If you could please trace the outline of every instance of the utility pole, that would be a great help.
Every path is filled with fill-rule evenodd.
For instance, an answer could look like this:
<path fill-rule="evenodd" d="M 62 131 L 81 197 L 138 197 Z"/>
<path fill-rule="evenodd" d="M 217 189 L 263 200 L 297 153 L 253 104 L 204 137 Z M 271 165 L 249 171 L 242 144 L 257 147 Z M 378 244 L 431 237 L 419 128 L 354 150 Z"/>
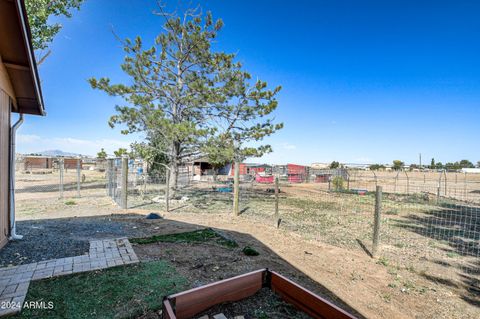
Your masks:
<path fill-rule="evenodd" d="M 421 170 L 422 166 L 422 155 L 423 154 L 419 153 L 419 167 Z"/>

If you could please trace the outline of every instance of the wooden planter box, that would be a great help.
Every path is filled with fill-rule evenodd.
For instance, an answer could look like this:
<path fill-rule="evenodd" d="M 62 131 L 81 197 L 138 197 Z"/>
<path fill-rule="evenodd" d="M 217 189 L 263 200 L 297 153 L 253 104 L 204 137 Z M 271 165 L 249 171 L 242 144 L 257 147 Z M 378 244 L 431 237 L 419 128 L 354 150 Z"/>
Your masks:
<path fill-rule="evenodd" d="M 321 318 L 354 319 L 355 317 L 317 295 L 275 272 L 267 269 L 263 269 L 220 281 L 165 297 L 163 303 L 163 319 L 188 319 L 218 304 L 237 301 L 251 296 L 264 287 L 268 287 L 285 301 L 293 305 L 313 318 Z"/>

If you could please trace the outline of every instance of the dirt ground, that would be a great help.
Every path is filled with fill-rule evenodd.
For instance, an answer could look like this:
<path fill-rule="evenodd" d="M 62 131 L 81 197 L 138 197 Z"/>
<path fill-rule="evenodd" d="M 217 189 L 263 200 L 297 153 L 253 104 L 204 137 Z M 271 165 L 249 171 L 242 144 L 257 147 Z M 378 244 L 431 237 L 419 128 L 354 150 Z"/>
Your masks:
<path fill-rule="evenodd" d="M 453 172 L 426 172 L 408 171 L 404 172 L 388 171 L 376 171 L 378 172 L 359 170 L 349 170 L 350 178 L 351 188 L 361 188 L 373 191 L 377 184 L 382 186 L 385 192 L 398 193 L 428 192 L 436 195 L 438 190 L 442 196 L 476 203 L 480 203 L 480 174 L 469 174 Z"/>
<path fill-rule="evenodd" d="M 315 185 L 304 184 L 293 187 L 281 186 L 280 214 L 283 221 L 279 230 L 273 227 L 273 198 L 271 194 L 245 191 L 241 196 L 242 214 L 237 217 L 231 216 L 231 194 L 195 193 L 192 189 L 189 201 L 173 203 L 171 213 L 164 213 L 164 204 L 148 203 L 136 209 L 121 210 L 106 196 L 104 190 L 85 192 L 80 198 L 60 199 L 54 191 L 48 196 L 35 193 L 34 201 L 24 194 L 18 198 L 17 208 L 19 223 L 25 223 L 22 232 L 31 233 L 33 238 L 38 238 L 38 231 L 31 228 L 43 223 L 44 232 L 54 234 L 46 240 L 38 255 L 47 254 L 49 245 L 54 245 L 56 236 L 63 236 L 66 244 L 58 252 L 68 250 L 68 240 L 73 239 L 84 241 L 96 236 L 127 236 L 134 237 L 211 227 L 225 231 L 241 244 L 249 243 L 262 253 L 256 258 L 218 251 L 211 247 L 170 247 L 165 243 L 142 248 L 138 252 L 142 259 L 165 258 L 171 260 L 182 273 L 191 278 L 192 287 L 259 268 L 271 267 L 319 294 L 358 311 L 360 315 L 369 318 L 480 318 L 480 262 L 477 256 L 455 249 L 460 229 L 473 243 L 477 242 L 478 228 L 465 228 L 465 220 L 446 225 L 453 228 L 454 232 L 445 231 L 445 224 L 436 229 L 442 237 L 436 237 L 422 232 L 432 225 L 432 213 L 437 219 L 445 216 L 455 216 L 455 210 L 436 207 L 428 202 L 410 202 L 410 197 L 386 198 L 383 224 L 381 254 L 376 258 L 369 257 L 374 202 L 372 196 L 354 196 L 347 194 L 329 194 Z M 164 219 L 147 221 L 143 217 L 152 211 L 161 213 Z M 56 219 L 61 226 L 49 228 L 45 219 Z M 464 211 L 475 212 L 472 208 L 465 206 Z M 473 214 L 470 223 L 478 223 Z M 32 254 L 28 260 L 39 258 Z M 197 269 L 188 269 L 196 265 Z M 34 244 L 36 239 L 29 241 Z"/>
<path fill-rule="evenodd" d="M 209 226 L 222 230 L 241 244 L 250 244 L 261 253 L 259 257 L 249 257 L 226 250 L 219 250 L 215 247 L 201 245 L 193 247 L 189 245 L 178 249 L 182 244 L 170 244 L 166 243 L 147 245 L 142 248 L 134 247 L 143 260 L 165 258 L 173 262 L 180 272 L 192 281 L 192 286 L 196 286 L 264 267 L 275 269 L 315 292 L 333 301 L 350 307 L 366 318 L 478 318 L 480 311 L 479 306 L 465 300 L 464 291 L 458 286 L 452 286 L 450 282 L 433 281 L 408 269 L 396 269 L 394 273 L 377 259 L 373 259 L 363 252 L 350 250 L 307 240 L 287 230 L 277 230 L 270 226 L 256 223 L 244 218 L 228 216 L 221 214 L 201 214 L 163 213 L 164 220 L 144 220 L 145 214 L 149 211 L 136 211 L 142 215 L 110 216 L 112 221 L 128 224 L 128 228 L 136 227 L 143 230 L 134 237 L 187 231 Z M 62 213 L 56 212 L 56 218 L 60 217 Z"/>
<path fill-rule="evenodd" d="M 309 279 L 296 269 L 254 240 L 249 235 L 235 234 L 235 238 L 240 246 L 236 248 L 230 248 L 211 243 L 158 243 L 143 245 L 134 245 L 134 249 L 141 261 L 162 260 L 168 260 L 182 276 L 188 279 L 191 288 L 193 288 L 248 272 L 268 267 L 308 285 L 311 288 L 319 290 L 318 285 Z M 271 309 L 275 306 L 274 301 L 279 301 L 272 294 L 263 292 L 256 298 L 214 308 L 195 317 L 200 317 L 204 314 L 214 315 L 223 312 L 227 317 L 232 318 L 236 315 L 242 315 L 246 318 L 257 318 L 263 313 L 267 318 L 307 318 L 309 317 L 286 307 L 283 312 L 283 316 L 279 317 L 278 309 Z M 258 256 L 245 256 L 242 252 L 242 248 L 246 245 L 252 246 L 261 254 Z M 331 294 L 330 298 L 335 297 Z"/>
<path fill-rule="evenodd" d="M 480 311 L 478 307 L 462 299 L 463 289 L 440 282 L 435 283 L 406 269 L 399 269 L 394 273 L 375 259 L 370 258 L 366 254 L 305 240 L 291 232 L 281 231 L 275 231 L 273 227 L 263 225 L 253 224 L 240 218 L 229 218 L 224 216 L 167 214 L 166 218 L 234 231 L 238 233 L 245 233 L 255 238 L 301 272 L 333 293 L 339 298 L 368 318 L 478 318 Z"/>

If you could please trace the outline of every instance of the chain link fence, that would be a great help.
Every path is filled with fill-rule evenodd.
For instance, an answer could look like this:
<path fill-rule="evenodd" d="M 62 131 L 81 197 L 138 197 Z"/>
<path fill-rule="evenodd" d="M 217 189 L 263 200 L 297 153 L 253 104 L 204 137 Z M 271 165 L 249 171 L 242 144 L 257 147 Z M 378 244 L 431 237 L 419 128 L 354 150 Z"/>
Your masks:
<path fill-rule="evenodd" d="M 44 211 L 58 210 L 66 205 L 78 208 L 89 206 L 97 202 L 100 198 L 108 199 L 105 194 L 106 181 L 104 168 L 99 165 L 86 164 L 83 159 L 75 158 L 59 158 L 34 156 L 16 158 L 15 181 L 15 199 L 16 213 L 20 218 L 32 217 L 39 218 Z"/>
<path fill-rule="evenodd" d="M 20 159 L 16 164 L 15 181 L 15 191 L 17 199 L 28 198 L 34 199 L 37 198 L 71 198 L 80 197 L 105 188 L 105 176 L 104 172 L 84 168 L 81 159 L 50 158 L 45 164 L 35 166 L 28 162 Z"/>

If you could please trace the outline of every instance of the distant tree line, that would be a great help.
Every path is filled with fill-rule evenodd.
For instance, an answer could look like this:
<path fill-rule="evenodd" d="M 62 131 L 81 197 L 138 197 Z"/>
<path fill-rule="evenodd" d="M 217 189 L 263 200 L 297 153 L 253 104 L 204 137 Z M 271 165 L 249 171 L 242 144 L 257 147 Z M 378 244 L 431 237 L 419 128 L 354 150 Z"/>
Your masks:
<path fill-rule="evenodd" d="M 476 167 L 471 161 L 464 159 L 459 161 L 453 162 L 449 162 L 445 164 L 441 162 L 436 162 L 434 158 L 432 158 L 430 165 L 423 167 L 435 170 L 443 170 L 443 169 L 451 171 L 457 170 L 461 170 L 463 168 L 473 168 L 477 167 L 480 168 L 480 161 L 477 161 Z M 400 170 L 404 169 L 405 165 L 404 161 L 397 160 L 393 160 L 392 170 Z M 382 164 L 373 164 L 369 166 L 369 169 L 373 171 L 382 170 L 386 169 L 386 166 Z M 416 164 L 412 164 L 409 166 L 409 170 L 419 169 L 423 168 Z"/>
<path fill-rule="evenodd" d="M 471 161 L 464 159 L 459 161 L 453 162 L 449 162 L 445 164 L 443 164 L 440 162 L 435 162 L 434 158 L 432 158 L 431 163 L 432 164 L 428 167 L 431 169 L 438 169 L 455 170 L 459 170 L 463 168 L 475 168 L 475 166 Z M 477 162 L 477 167 L 480 167 L 480 161 Z"/>

